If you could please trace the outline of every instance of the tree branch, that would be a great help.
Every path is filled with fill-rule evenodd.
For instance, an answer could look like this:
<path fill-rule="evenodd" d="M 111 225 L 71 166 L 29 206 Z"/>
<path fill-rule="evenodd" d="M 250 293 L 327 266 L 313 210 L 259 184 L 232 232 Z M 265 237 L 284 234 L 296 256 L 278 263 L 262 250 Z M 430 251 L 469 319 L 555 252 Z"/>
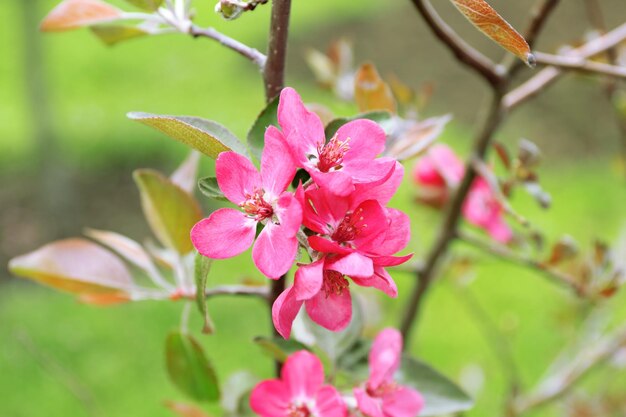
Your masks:
<path fill-rule="evenodd" d="M 507 110 L 511 110 L 543 91 L 550 85 L 556 81 L 565 72 L 561 69 L 553 67 L 549 67 L 541 71 L 526 82 L 505 95 L 503 101 L 503 105 Z M 566 53 L 565 56 L 572 56 L 584 59 L 597 55 L 614 47 L 626 39 L 626 22 L 606 34 Z"/>
<path fill-rule="evenodd" d="M 626 67 L 617 66 L 598 62 L 590 61 L 586 59 L 574 56 L 553 55 L 539 52 L 534 53 L 537 63 L 540 64 L 547 65 L 568 70 L 573 70 L 588 73 L 593 73 L 617 78 L 626 79 Z"/>
<path fill-rule="evenodd" d="M 267 54 L 268 58 L 264 72 L 265 89 L 267 103 L 278 95 L 284 86 L 284 79 L 286 60 L 287 44 L 289 23 L 291 4 L 291 0 L 273 0 L 272 5 L 270 31 Z"/>
<path fill-rule="evenodd" d="M 436 37 L 447 46 L 458 60 L 482 76 L 487 82 L 493 86 L 499 86 L 504 80 L 502 73 L 492 61 L 467 43 L 442 19 L 433 7 L 428 0 L 411 0 L 415 7 L 422 16 Z"/>
<path fill-rule="evenodd" d="M 567 274 L 550 268 L 542 262 L 517 254 L 504 245 L 498 244 L 491 242 L 486 242 L 467 233 L 459 231 L 456 236 L 462 241 L 482 251 L 505 261 L 515 264 L 533 269 L 541 273 L 555 283 L 568 287 L 574 291 L 579 296 L 584 296 L 584 289 L 578 281 L 573 277 Z"/>
<path fill-rule="evenodd" d="M 474 165 L 476 159 L 483 160 L 485 156 L 492 138 L 500 123 L 504 113 L 501 105 L 502 93 L 497 87 L 494 92 L 491 105 L 481 131 L 475 139 L 473 147 L 473 153 L 468 159 L 465 166 L 465 174 L 447 209 L 443 223 L 439 230 L 436 240 L 423 265 L 416 273 L 417 280 L 406 309 L 400 328 L 406 342 L 410 339 L 412 326 L 417 320 L 424 297 L 435 276 L 436 268 L 441 260 L 447 252 L 450 244 L 456 235 L 464 201 L 477 174 Z M 408 341 L 405 346 L 409 345 Z"/>
<path fill-rule="evenodd" d="M 221 33 L 213 28 L 201 28 L 195 25 L 191 25 L 189 32 L 194 38 L 203 37 L 215 40 L 224 46 L 240 54 L 255 64 L 262 71 L 264 70 L 267 58 L 263 53 Z"/>
<path fill-rule="evenodd" d="M 224 285 L 222 286 L 218 286 L 211 288 L 205 289 L 205 295 L 207 299 L 212 297 L 225 295 L 242 296 L 249 296 L 262 298 L 266 299 L 269 295 L 268 287 L 264 286 L 256 286 L 234 285 Z"/>

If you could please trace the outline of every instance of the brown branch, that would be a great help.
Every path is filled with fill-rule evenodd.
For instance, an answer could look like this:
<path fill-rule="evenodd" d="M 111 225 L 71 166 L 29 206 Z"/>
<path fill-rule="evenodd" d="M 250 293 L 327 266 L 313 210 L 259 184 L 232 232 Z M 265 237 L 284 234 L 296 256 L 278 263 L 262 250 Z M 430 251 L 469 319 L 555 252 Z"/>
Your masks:
<path fill-rule="evenodd" d="M 496 65 L 488 58 L 464 41 L 439 15 L 428 0 L 411 0 L 415 7 L 424 19 L 436 37 L 444 43 L 451 51 L 458 60 L 482 76 L 487 82 L 493 86 L 499 86 L 504 80 L 503 75 Z"/>
<path fill-rule="evenodd" d="M 593 73 L 617 78 L 626 79 L 626 67 L 624 67 L 597 62 L 574 56 L 553 55 L 539 52 L 534 53 L 537 63 L 540 64 L 547 65 L 563 69 L 583 72 L 588 73 Z"/>
<path fill-rule="evenodd" d="M 495 89 L 491 105 L 481 131 L 476 138 L 473 147 L 473 154 L 469 157 L 465 167 L 465 174 L 446 211 L 444 220 L 433 246 L 427 256 L 422 268 L 416 272 L 417 281 L 405 310 L 405 314 L 402 320 L 400 328 L 405 341 L 409 340 L 413 325 L 419 317 L 420 310 L 426 293 L 434 279 L 437 266 L 448 250 L 450 243 L 456 236 L 464 201 L 477 174 L 473 164 L 476 159 L 484 159 L 494 134 L 500 124 L 504 113 L 501 105 L 502 93 L 499 89 Z M 404 346 L 410 346 L 408 342 Z"/>
<path fill-rule="evenodd" d="M 513 402 L 512 411 L 512 416 L 517 416 L 541 406 L 558 398 L 568 391 L 596 366 L 608 360 L 620 350 L 626 346 L 626 326 L 616 330 L 611 334 L 606 336 L 594 343 L 585 344 L 585 349 L 578 353 L 576 357 L 568 360 L 566 365 L 556 373 L 547 376 L 539 385 L 535 392 L 518 398 Z"/>
<path fill-rule="evenodd" d="M 548 67 L 541 71 L 526 82 L 505 95 L 503 102 L 504 106 L 507 110 L 511 110 L 545 90 L 548 86 L 552 84 L 564 74 L 564 70 L 553 67 Z M 626 22 L 606 34 L 566 53 L 563 55 L 584 58 L 589 58 L 613 48 L 626 39 Z"/>
<path fill-rule="evenodd" d="M 263 72 L 267 58 L 263 53 L 221 33 L 213 28 L 201 28 L 195 25 L 190 25 L 189 34 L 195 38 L 203 37 L 215 40 L 224 46 L 240 54 L 255 64 Z"/>
<path fill-rule="evenodd" d="M 465 232 L 459 231 L 456 236 L 462 241 L 482 251 L 505 261 L 535 270 L 539 272 L 548 278 L 553 282 L 567 287 L 571 289 L 579 296 L 584 296 L 584 289 L 580 283 L 573 277 L 565 273 L 552 269 L 542 262 L 516 253 L 504 245 L 491 242 L 486 242 Z"/>
<path fill-rule="evenodd" d="M 278 95 L 284 86 L 284 79 L 286 60 L 288 32 L 291 4 L 291 0 L 273 0 L 272 3 L 270 30 L 267 55 L 268 57 L 264 72 L 265 89 L 267 103 Z"/>

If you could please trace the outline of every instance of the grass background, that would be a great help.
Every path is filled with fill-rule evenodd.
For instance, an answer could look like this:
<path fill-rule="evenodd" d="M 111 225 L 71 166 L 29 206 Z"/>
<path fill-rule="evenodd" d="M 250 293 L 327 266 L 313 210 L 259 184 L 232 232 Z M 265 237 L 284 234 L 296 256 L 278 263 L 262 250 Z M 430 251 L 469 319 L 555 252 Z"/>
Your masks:
<path fill-rule="evenodd" d="M 42 66 L 53 122 L 51 134 L 45 139 L 53 144 L 54 154 L 42 153 L 42 144 L 33 136 L 35 115 L 25 96 L 24 32 L 36 30 L 23 24 L 19 0 L 1 2 L 0 49 L 5 57 L 0 62 L 0 257 L 4 265 L 9 258 L 57 237 L 80 234 L 83 226 L 115 230 L 140 240 L 148 235 L 130 175 L 135 167 L 154 167 L 170 172 L 187 150 L 155 132 L 125 119 L 126 111 L 197 115 L 217 120 L 243 137 L 263 102 L 262 84 L 253 66 L 208 40 L 169 36 L 134 41 L 112 48 L 103 47 L 86 31 L 42 36 Z M 164 369 L 163 341 L 168 330 L 179 325 L 181 303 L 140 303 L 105 309 L 79 305 L 70 297 L 9 277 L 0 270 L 0 417 L 42 416 L 171 416 L 161 403 L 165 399 L 183 399 L 167 380 Z M 511 342 L 526 387 L 532 386 L 579 325 L 581 305 L 571 295 L 536 274 L 476 253 L 459 243 L 454 248 L 478 258 L 474 281 L 460 291 L 445 274 L 429 296 L 419 332 L 411 343 L 411 351 L 457 380 L 467 379 L 479 369 L 485 379 L 470 417 L 500 416 L 504 390 L 502 371 L 480 326 L 465 307 L 462 296 L 469 290 Z M 548 162 L 541 171 L 543 185 L 553 196 L 554 206 L 546 213 L 520 192 L 512 203 L 552 240 L 567 232 L 587 248 L 593 238 L 616 240 L 625 220 L 626 189 L 613 165 L 618 138 L 598 85 L 588 78 L 571 77 L 512 117 L 497 138 L 512 146 L 522 135 L 540 143 Z M 288 81 L 309 101 L 319 101 L 346 115 L 356 109 L 335 103 L 329 95 L 316 89 L 302 59 L 305 47 L 323 48 L 331 38 L 348 34 L 355 42 L 357 60 L 373 59 L 385 74 L 394 72 L 414 86 L 433 79 L 437 89 L 426 116 L 452 112 L 455 118 L 442 139 L 457 149 L 467 149 L 476 118 L 476 108 L 486 99 L 481 82 L 458 67 L 404 2 L 363 2 L 321 0 L 294 2 Z M 269 330 L 270 325 L 260 301 L 229 299 L 211 300 L 210 308 L 219 331 L 215 336 L 200 338 L 223 380 L 234 370 L 248 368 L 261 378 L 270 375 L 271 361 L 258 357 L 252 338 Z M 234 22 L 224 22 L 211 13 L 212 3 L 199 4 L 200 24 L 213 26 L 263 50 L 268 16 L 267 6 Z M 391 204 L 409 213 L 413 220 L 412 250 L 421 257 L 429 245 L 440 215 L 415 205 L 409 181 Z M 586 27 L 580 6 L 567 2 L 556 14 L 540 47 L 550 51 L 563 41 L 572 39 Z M 397 271 L 400 300 L 379 297 L 384 317 L 380 325 L 395 325 L 414 277 Z M 247 275 L 261 279 L 246 255 L 216 264 L 213 277 L 221 283 Z M 615 391 L 626 389 L 625 372 L 607 366 L 586 380 L 585 392 L 601 391 L 606 380 Z M 442 12 L 468 40 L 492 56 L 499 57 L 501 52 L 482 38 L 443 2 Z M 492 1 L 517 26 L 522 25 L 531 1 L 512 2 Z M 626 15 L 620 0 L 606 2 L 609 24 L 622 23 Z M 615 322 L 625 319 L 624 295 L 620 293 L 607 303 Z M 49 190 L 41 163 L 53 158 L 56 171 L 55 193 Z M 535 417 L 562 416 L 562 402 L 529 415 Z M 54 7 L 54 0 L 39 1 L 39 17 Z M 50 216 L 47 207 L 61 211 L 62 217 Z M 200 327 L 199 317 L 194 316 L 191 324 Z M 211 170 L 207 160 L 202 169 Z"/>

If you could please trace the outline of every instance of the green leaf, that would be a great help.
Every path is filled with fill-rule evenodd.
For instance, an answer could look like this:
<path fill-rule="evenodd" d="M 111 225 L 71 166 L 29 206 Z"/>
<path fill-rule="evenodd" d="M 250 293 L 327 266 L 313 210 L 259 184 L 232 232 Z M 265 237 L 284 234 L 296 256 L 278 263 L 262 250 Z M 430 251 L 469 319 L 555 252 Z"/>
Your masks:
<path fill-rule="evenodd" d="M 127 291 L 131 290 L 134 285 L 130 274 L 124 263 L 115 255 L 98 245 L 85 239 L 71 238 L 50 243 L 32 252 L 10 259 L 8 268 L 11 273 L 21 277 L 31 279 L 59 290 L 82 295 L 99 296 L 98 300 L 90 296 L 89 301 L 99 301 L 103 303 L 128 300 Z"/>
<path fill-rule="evenodd" d="M 216 177 L 203 177 L 198 182 L 198 186 L 202 194 L 210 198 L 223 201 L 227 201 L 227 199 L 221 191 L 218 185 Z"/>
<path fill-rule="evenodd" d="M 341 356 L 351 348 L 358 340 L 362 333 L 364 325 L 362 312 L 360 304 L 357 299 L 353 299 L 352 308 L 352 318 L 350 324 L 343 331 L 335 332 L 323 328 L 315 323 L 306 314 L 304 317 L 304 324 L 307 330 L 314 339 L 314 345 L 324 352 L 332 363 L 336 364 Z"/>
<path fill-rule="evenodd" d="M 248 147 L 252 155 L 259 161 L 261 160 L 262 151 L 264 147 L 264 137 L 267 127 L 271 125 L 278 126 L 277 113 L 279 98 L 278 96 L 271 101 L 265 107 L 258 116 L 247 135 L 247 141 Z"/>
<path fill-rule="evenodd" d="M 191 336 L 177 331 L 173 331 L 168 336 L 166 340 L 166 363 L 169 376 L 173 383 L 182 391 L 195 400 L 213 402 L 218 400 L 220 395 L 217 378 L 213 368 L 206 356 L 200 344 Z"/>
<path fill-rule="evenodd" d="M 347 118 L 338 118 L 333 120 L 326 126 L 325 131 L 325 136 L 329 138 L 333 137 L 340 127 L 351 121 L 359 119 L 366 119 L 371 120 L 379 124 L 389 120 L 392 116 L 389 112 L 385 111 L 373 111 L 359 114 L 355 116 Z"/>
<path fill-rule="evenodd" d="M 111 46 L 124 41 L 148 35 L 149 33 L 137 27 L 125 25 L 95 25 L 90 27 L 90 28 L 94 35 L 107 45 Z"/>
<path fill-rule="evenodd" d="M 175 250 L 181 254 L 185 254 L 194 249 L 190 239 L 190 229 L 201 219 L 202 214 L 199 204 L 194 198 L 157 171 L 144 169 L 134 171 L 133 176 L 140 191 L 143 211 L 151 229 L 164 246 Z"/>
<path fill-rule="evenodd" d="M 195 259 L 195 273 L 196 295 L 196 301 L 198 308 L 204 319 L 204 324 L 202 332 L 206 334 L 212 334 L 214 330 L 212 321 L 209 315 L 207 307 L 207 303 L 205 295 L 205 291 L 208 277 L 212 264 L 212 259 L 206 257 L 198 253 Z"/>
<path fill-rule="evenodd" d="M 221 152 L 230 151 L 234 151 L 246 156 L 248 155 L 245 147 L 234 134 L 225 127 L 215 122 L 197 117 L 161 115 L 137 112 L 130 112 L 127 116 L 132 119 L 156 129 L 176 140 L 181 142 L 197 150 L 214 159 L 216 159 Z"/>
<path fill-rule="evenodd" d="M 254 340 L 261 348 L 262 350 L 272 358 L 282 363 L 286 360 L 289 355 L 301 350 L 307 350 L 306 346 L 301 343 L 294 340 L 287 340 L 277 337 L 270 338 L 262 336 L 257 336 Z"/>
<path fill-rule="evenodd" d="M 131 4 L 139 8 L 149 11 L 155 11 L 163 4 L 163 0 L 126 0 L 126 2 Z"/>
<path fill-rule="evenodd" d="M 472 408 L 474 404 L 473 400 L 459 387 L 453 382 L 443 375 L 428 365 L 413 358 L 404 356 L 402 360 L 400 369 L 396 375 L 396 379 L 399 383 L 408 385 L 414 388 L 420 392 L 424 398 L 425 406 L 419 417 L 458 413 Z"/>

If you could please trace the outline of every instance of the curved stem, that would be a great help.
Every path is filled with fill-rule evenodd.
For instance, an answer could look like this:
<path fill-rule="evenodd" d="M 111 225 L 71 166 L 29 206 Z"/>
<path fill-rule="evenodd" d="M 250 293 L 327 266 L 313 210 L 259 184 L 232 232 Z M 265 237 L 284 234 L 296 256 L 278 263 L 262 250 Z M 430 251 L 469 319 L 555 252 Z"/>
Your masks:
<path fill-rule="evenodd" d="M 215 40 L 224 46 L 238 53 L 251 61 L 258 66 L 262 72 L 264 69 L 267 58 L 263 53 L 221 33 L 213 28 L 201 28 L 193 24 L 188 31 L 194 38 L 203 37 Z"/>

